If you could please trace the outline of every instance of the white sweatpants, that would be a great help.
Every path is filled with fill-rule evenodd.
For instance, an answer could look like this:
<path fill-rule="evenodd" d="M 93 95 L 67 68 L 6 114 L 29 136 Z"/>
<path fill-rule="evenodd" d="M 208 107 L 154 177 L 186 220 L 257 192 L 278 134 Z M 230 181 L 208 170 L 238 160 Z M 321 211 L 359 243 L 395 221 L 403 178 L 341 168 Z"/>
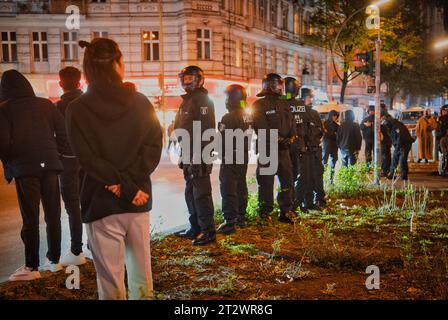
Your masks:
<path fill-rule="evenodd" d="M 128 285 L 128 296 L 130 300 L 149 299 L 153 297 L 153 288 L 151 267 L 150 244 L 149 212 L 144 213 L 128 213 L 111 215 L 99 220 L 86 224 L 89 245 L 92 253 L 94 265 L 97 273 L 97 280 L 99 300 L 122 300 L 126 299 L 126 292 L 124 280 L 125 266 L 126 266 Z"/>

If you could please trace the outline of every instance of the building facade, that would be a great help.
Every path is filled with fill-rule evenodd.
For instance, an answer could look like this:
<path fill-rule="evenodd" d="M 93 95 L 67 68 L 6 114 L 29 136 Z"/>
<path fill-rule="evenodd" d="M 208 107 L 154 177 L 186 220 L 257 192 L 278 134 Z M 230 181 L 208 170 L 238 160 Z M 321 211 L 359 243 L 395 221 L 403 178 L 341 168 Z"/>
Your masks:
<path fill-rule="evenodd" d="M 234 81 L 247 86 L 251 100 L 260 89 L 261 79 L 266 73 L 276 72 L 284 76 L 292 76 L 300 79 L 304 85 L 315 88 L 322 99 L 326 98 L 327 82 L 327 57 L 325 52 L 318 48 L 309 46 L 304 42 L 304 36 L 312 30 L 309 20 L 310 13 L 313 8 L 313 1 L 253 0 L 188 0 L 184 1 L 170 0 L 157 1 L 141 0 L 27 1 L 0 1 L 0 72 L 10 69 L 17 69 L 28 77 L 39 95 L 54 98 L 59 96 L 57 73 L 61 67 L 72 65 L 81 68 L 83 51 L 76 43 L 80 40 L 90 40 L 96 37 L 109 37 L 119 44 L 124 56 L 127 80 L 135 83 L 140 90 L 154 100 L 162 94 L 160 84 L 164 82 L 166 111 L 178 108 L 178 96 L 182 93 L 179 88 L 177 76 L 182 67 L 193 64 L 203 68 L 207 78 L 206 85 L 215 101 L 218 115 L 224 112 L 223 93 L 226 86 Z M 69 29 L 66 23 L 79 11 L 79 29 Z"/>

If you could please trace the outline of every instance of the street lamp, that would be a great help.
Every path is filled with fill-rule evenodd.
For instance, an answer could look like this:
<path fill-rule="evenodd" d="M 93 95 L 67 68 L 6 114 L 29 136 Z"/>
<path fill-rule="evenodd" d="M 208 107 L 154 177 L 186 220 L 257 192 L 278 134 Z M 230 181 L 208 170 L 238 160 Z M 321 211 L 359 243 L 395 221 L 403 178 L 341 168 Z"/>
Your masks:
<path fill-rule="evenodd" d="M 448 47 L 448 39 L 445 39 L 438 41 L 434 46 L 435 49 L 441 49 L 447 47 Z"/>
<path fill-rule="evenodd" d="M 379 0 L 373 4 L 362 8 L 356 11 L 344 21 L 336 37 L 332 47 L 332 54 L 336 47 L 338 39 L 342 31 L 349 21 L 356 15 L 363 11 L 365 11 L 369 16 L 366 22 L 367 29 L 374 29 L 378 30 L 378 36 L 376 41 L 376 55 L 375 78 L 375 85 L 376 89 L 375 96 L 375 125 L 374 132 L 375 138 L 374 161 L 374 178 L 375 184 L 380 185 L 379 164 L 381 156 L 380 143 L 380 134 L 381 126 L 380 122 L 381 116 L 381 102 L 380 95 L 381 79 L 380 46 L 381 42 L 380 33 L 380 12 L 379 8 L 380 6 L 390 2 L 392 0 Z M 332 55 L 333 61 L 334 63 L 334 55 Z"/>

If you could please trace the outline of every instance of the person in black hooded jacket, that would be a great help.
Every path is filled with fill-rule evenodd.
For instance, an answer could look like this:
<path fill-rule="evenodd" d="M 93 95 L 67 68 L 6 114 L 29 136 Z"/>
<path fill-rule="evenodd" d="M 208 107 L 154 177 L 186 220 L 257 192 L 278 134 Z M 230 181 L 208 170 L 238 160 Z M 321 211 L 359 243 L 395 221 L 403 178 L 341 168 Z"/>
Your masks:
<path fill-rule="evenodd" d="M 356 164 L 357 160 L 357 155 L 361 149 L 362 139 L 360 127 L 358 123 L 354 122 L 355 118 L 354 112 L 351 110 L 347 110 L 345 113 L 345 118 L 341 124 L 338 130 L 337 135 L 337 144 L 341 151 L 342 155 L 342 162 L 343 166 L 347 166 Z"/>
<path fill-rule="evenodd" d="M 339 113 L 335 110 L 331 110 L 328 115 L 327 119 L 323 125 L 324 129 L 323 144 L 323 161 L 324 167 L 328 162 L 331 157 L 330 165 L 331 169 L 331 180 L 333 180 L 334 171 L 338 158 L 338 147 L 336 142 L 338 129 L 339 129 L 338 118 L 339 120 Z"/>
<path fill-rule="evenodd" d="M 368 111 L 368 116 L 362 120 L 360 127 L 362 134 L 362 136 L 365 142 L 365 160 L 367 164 L 371 164 L 373 158 L 374 150 L 374 134 L 375 112 L 375 106 L 370 105 Z"/>
<path fill-rule="evenodd" d="M 415 140 L 411 135 L 408 128 L 401 122 L 397 120 L 392 118 L 389 114 L 383 114 L 382 117 L 382 121 L 385 121 L 390 129 L 390 134 L 394 150 L 391 167 L 388 174 L 387 179 L 393 179 L 396 173 L 396 170 L 399 164 L 400 166 L 400 174 L 401 180 L 406 181 L 408 180 L 408 159 L 409 153 Z"/>
<path fill-rule="evenodd" d="M 67 132 L 72 148 L 80 163 L 83 172 L 81 194 L 81 207 L 82 219 L 86 226 L 87 235 L 97 273 L 99 299 L 126 299 L 126 291 L 124 280 L 125 263 L 128 277 L 128 291 L 130 299 L 144 299 L 152 296 L 152 278 L 150 262 L 149 213 L 152 207 L 152 199 L 150 175 L 156 168 L 160 160 L 162 148 L 162 130 L 153 107 L 145 96 L 137 92 L 132 84 L 123 84 L 124 70 L 123 57 L 117 44 L 110 39 L 96 38 L 90 43 L 81 40 L 80 45 L 86 48 L 83 63 L 84 74 L 89 85 L 87 92 L 69 104 L 66 114 Z"/>
<path fill-rule="evenodd" d="M 25 280 L 33 280 L 40 277 L 38 270 L 39 264 L 39 204 L 42 200 L 47 227 L 48 261 L 42 269 L 53 271 L 58 271 L 62 268 L 59 263 L 61 246 L 60 197 L 58 175 L 63 169 L 60 156 L 68 152 L 66 134 L 63 117 L 49 100 L 36 97 L 31 85 L 23 75 L 15 70 L 10 70 L 3 73 L 0 86 L 0 156 L 5 167 L 5 175 L 9 182 L 14 178 L 23 222 L 21 235 L 25 248 L 25 265 L 19 269 L 10 277 L 10 281 Z"/>

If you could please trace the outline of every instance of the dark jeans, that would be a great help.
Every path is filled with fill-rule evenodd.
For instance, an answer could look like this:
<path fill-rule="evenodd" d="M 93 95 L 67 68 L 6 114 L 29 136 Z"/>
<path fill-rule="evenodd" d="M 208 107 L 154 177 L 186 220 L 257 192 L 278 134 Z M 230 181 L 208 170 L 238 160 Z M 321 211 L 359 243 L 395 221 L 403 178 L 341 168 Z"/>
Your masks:
<path fill-rule="evenodd" d="M 448 175 L 448 153 L 444 153 L 446 154 L 442 154 L 441 159 L 441 173 L 440 171 L 441 176 L 445 176 L 444 177 Z"/>
<path fill-rule="evenodd" d="M 407 179 L 408 177 L 408 158 L 410 150 L 412 146 L 411 144 L 407 144 L 409 145 L 399 146 L 395 146 L 394 155 L 393 153 L 392 163 L 389 174 L 395 174 L 395 171 L 399 164 L 400 166 L 400 174 L 402 179 Z"/>
<path fill-rule="evenodd" d="M 31 176 L 16 178 L 16 187 L 19 204 L 23 222 L 21 233 L 21 237 L 25 247 L 25 265 L 36 270 L 39 266 L 39 246 L 40 242 L 39 235 L 39 206 L 41 201 L 43 206 L 46 225 L 48 251 L 46 256 L 50 261 L 55 263 L 59 262 L 61 247 L 61 223 L 60 219 L 61 215 L 60 199 L 59 182 L 57 173 L 49 171 L 36 176 Z"/>
<path fill-rule="evenodd" d="M 246 212 L 248 195 L 248 191 L 246 182 L 247 164 L 233 164 L 229 165 L 225 164 L 221 164 L 219 176 L 220 182 L 220 188 L 222 199 L 222 211 L 226 221 L 230 221 L 238 219 L 244 219 Z"/>
<path fill-rule="evenodd" d="M 185 176 L 186 183 L 185 196 L 186 202 L 190 216 L 189 219 L 192 231 L 197 234 L 204 232 L 215 232 L 214 217 L 214 208 L 213 204 L 211 183 L 209 174 L 198 177 L 191 177 Z"/>
<path fill-rule="evenodd" d="M 370 164 L 372 162 L 374 150 L 374 141 L 369 141 L 365 140 L 365 160 L 367 164 Z"/>
<path fill-rule="evenodd" d="M 324 140 L 323 145 L 323 151 L 322 155 L 323 159 L 323 165 L 325 166 L 327 165 L 329 160 L 330 160 L 330 165 L 332 169 L 334 169 L 336 165 L 338 158 L 338 149 L 337 145 L 335 141 L 328 140 Z"/>
<path fill-rule="evenodd" d="M 71 239 L 71 250 L 73 254 L 78 255 L 82 252 L 82 231 L 83 233 L 81 218 L 80 201 L 79 197 L 80 183 L 79 179 L 80 171 L 80 165 L 76 158 L 63 158 L 64 171 L 60 175 L 61 192 L 66 211 L 69 217 L 69 223 Z"/>
<path fill-rule="evenodd" d="M 293 176 L 291 158 L 289 150 L 279 149 L 277 176 L 280 184 L 280 189 L 277 195 L 277 200 L 281 213 L 285 213 L 289 211 L 293 210 Z M 258 164 L 256 175 L 258 186 L 258 193 L 259 206 L 261 213 L 269 213 L 273 211 L 274 205 L 274 198 L 273 194 L 275 175 L 260 175 L 260 164 Z"/>
<path fill-rule="evenodd" d="M 341 149 L 342 157 L 342 165 L 345 167 L 353 165 L 355 165 L 357 161 L 357 158 L 355 153 L 347 149 Z"/>
<path fill-rule="evenodd" d="M 389 173 L 390 168 L 391 164 L 391 146 L 389 146 L 381 145 L 381 173 L 384 175 L 388 175 Z"/>

